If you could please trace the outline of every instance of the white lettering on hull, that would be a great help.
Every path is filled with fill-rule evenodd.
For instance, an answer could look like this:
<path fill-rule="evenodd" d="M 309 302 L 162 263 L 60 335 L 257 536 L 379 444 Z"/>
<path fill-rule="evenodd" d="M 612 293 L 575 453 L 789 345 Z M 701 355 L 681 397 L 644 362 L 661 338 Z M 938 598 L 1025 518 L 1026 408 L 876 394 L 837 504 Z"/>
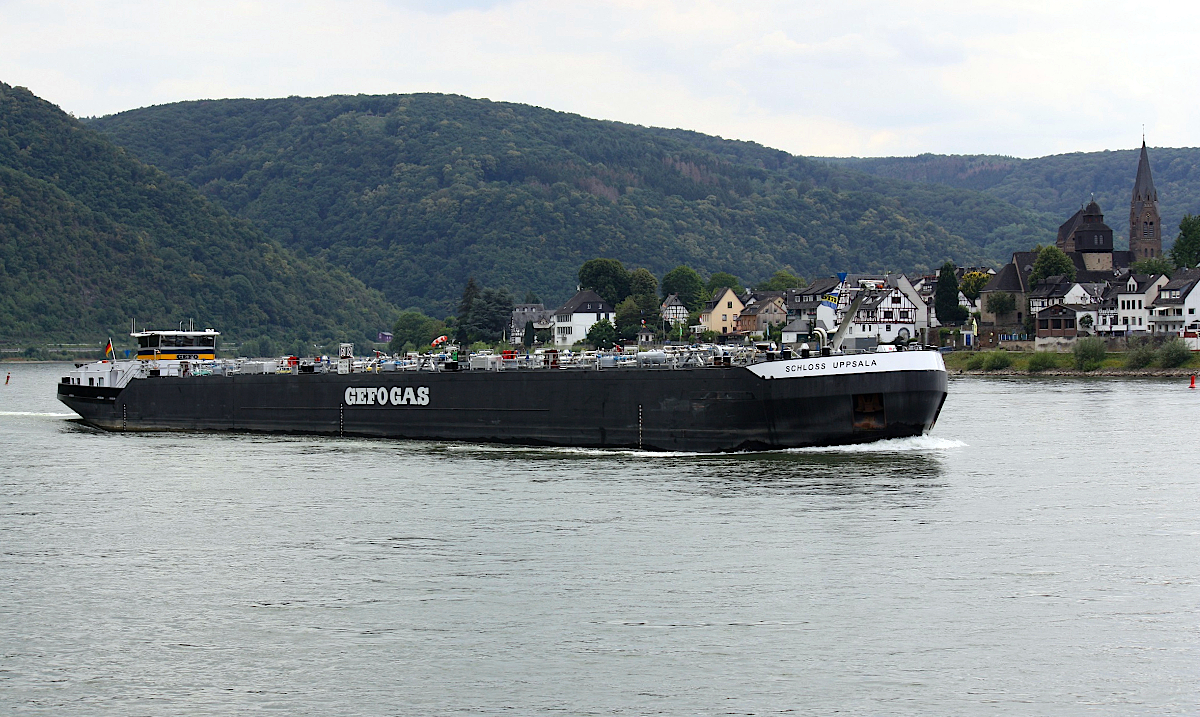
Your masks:
<path fill-rule="evenodd" d="M 748 367 L 750 371 L 763 378 L 800 378 L 812 376 L 822 376 L 899 371 L 945 371 L 945 366 L 940 353 L 933 351 L 911 351 L 905 352 L 818 357 L 759 363 Z"/>
<path fill-rule="evenodd" d="M 426 406 L 430 404 L 429 387 L 396 387 L 389 389 L 382 387 L 346 387 L 343 398 L 345 405 L 413 406 Z"/>

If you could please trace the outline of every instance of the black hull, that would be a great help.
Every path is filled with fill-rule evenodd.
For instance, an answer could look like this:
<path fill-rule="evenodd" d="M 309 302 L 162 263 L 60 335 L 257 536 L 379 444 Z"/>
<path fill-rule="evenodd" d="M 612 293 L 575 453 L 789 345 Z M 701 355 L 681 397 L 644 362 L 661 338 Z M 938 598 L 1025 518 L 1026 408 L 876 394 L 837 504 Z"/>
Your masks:
<path fill-rule="evenodd" d="M 124 390 L 59 384 L 59 398 L 87 423 L 107 430 L 148 431 L 159 430 L 265 432 L 509 443 L 531 445 L 640 448 L 651 450 L 715 452 L 845 444 L 921 435 L 934 425 L 947 391 L 945 370 L 905 371 L 766 379 L 743 367 L 667 370 L 543 370 L 282 375 L 249 375 L 135 379 Z M 862 399 L 882 398 L 882 410 L 864 417 Z M 364 390 L 372 389 L 371 404 L 357 405 Z M 426 390 L 427 405 L 417 405 L 421 387 Z"/>

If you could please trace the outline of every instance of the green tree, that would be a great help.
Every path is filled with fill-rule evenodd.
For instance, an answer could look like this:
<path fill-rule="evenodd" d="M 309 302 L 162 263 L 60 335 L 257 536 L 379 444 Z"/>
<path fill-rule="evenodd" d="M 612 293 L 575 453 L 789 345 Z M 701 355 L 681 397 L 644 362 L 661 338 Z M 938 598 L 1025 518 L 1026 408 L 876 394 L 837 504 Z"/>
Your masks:
<path fill-rule="evenodd" d="M 938 322 L 944 325 L 951 325 L 960 323 L 967 318 L 968 312 L 966 308 L 960 305 L 958 300 L 959 290 L 956 274 L 956 268 L 952 262 L 947 261 L 941 268 L 938 275 L 935 297 L 935 311 Z"/>
<path fill-rule="evenodd" d="M 631 272 L 629 281 L 630 295 L 637 296 L 651 295 L 652 297 L 657 295 L 658 281 L 650 271 L 644 268 L 638 268 Z"/>
<path fill-rule="evenodd" d="M 695 311 L 701 308 L 706 299 L 704 282 L 696 271 L 685 265 L 681 265 L 667 273 L 663 278 L 661 286 L 663 301 L 672 294 L 678 295 L 679 299 L 689 311 Z"/>
<path fill-rule="evenodd" d="M 1015 311 L 1016 305 L 1015 297 L 1009 292 L 998 291 L 990 293 L 986 301 L 986 307 L 987 311 L 999 317 L 1009 314 Z"/>
<path fill-rule="evenodd" d="M 1179 234 L 1171 251 L 1171 259 L 1178 268 L 1195 268 L 1200 262 L 1200 215 L 1185 214 L 1179 225 Z"/>
<path fill-rule="evenodd" d="M 969 299 L 973 301 L 977 300 L 981 291 L 991 278 L 991 276 L 983 272 L 977 271 L 966 272 L 959 284 L 959 290 Z"/>
<path fill-rule="evenodd" d="M 611 305 L 615 306 L 630 294 L 630 275 L 619 261 L 614 259 L 597 258 L 585 262 L 578 271 L 579 285 L 581 289 L 589 289 L 594 291 Z"/>
<path fill-rule="evenodd" d="M 802 288 L 807 286 L 807 282 L 802 278 L 795 275 L 785 270 L 778 270 L 770 278 L 761 282 L 755 286 L 755 290 L 766 291 L 782 291 L 795 288 Z"/>
<path fill-rule="evenodd" d="M 586 341 L 597 348 L 604 349 L 610 349 L 615 345 L 617 334 L 616 330 L 612 324 L 606 319 L 601 319 L 591 326 L 586 336 Z"/>
<path fill-rule="evenodd" d="M 617 305 L 615 310 L 616 330 L 621 339 L 626 340 L 635 339 L 641 327 L 642 311 L 634 297 L 630 296 Z"/>
<path fill-rule="evenodd" d="M 437 337 L 435 331 L 441 331 L 442 323 L 415 311 L 407 311 L 400 314 L 392 329 L 393 338 L 389 345 L 389 350 L 394 353 L 402 351 L 407 343 L 419 347 L 427 347 L 430 341 Z"/>
<path fill-rule="evenodd" d="M 538 304 L 542 302 L 536 293 L 531 290 L 527 290 L 524 298 L 523 303 L 530 304 Z"/>
<path fill-rule="evenodd" d="M 1056 246 L 1050 245 L 1043 248 L 1038 252 L 1030 279 L 1031 285 L 1037 285 L 1042 280 L 1051 276 L 1062 275 L 1069 281 L 1074 281 L 1076 274 L 1076 268 L 1070 258 Z"/>
<path fill-rule="evenodd" d="M 473 302 L 464 324 L 466 336 L 472 341 L 481 341 L 493 342 L 499 340 L 507 330 L 510 324 L 514 303 L 514 297 L 505 289 L 483 288 Z"/>
<path fill-rule="evenodd" d="M 463 344 L 475 339 L 470 334 L 471 323 L 470 318 L 474 304 L 480 293 L 480 287 L 473 276 L 468 278 L 458 306 L 458 315 L 459 321 L 456 333 L 456 340 Z"/>
<path fill-rule="evenodd" d="M 706 295 L 706 301 L 712 299 L 717 290 L 728 287 L 733 289 L 739 295 L 744 293 L 744 289 L 739 279 L 731 274 L 724 272 L 717 272 L 711 276 L 705 287 Z"/>
<path fill-rule="evenodd" d="M 1143 259 L 1133 262 L 1130 266 L 1130 271 L 1135 274 L 1156 275 L 1165 275 L 1170 277 L 1176 267 L 1173 262 L 1163 257 L 1152 257 Z"/>
<path fill-rule="evenodd" d="M 533 321 L 531 319 L 525 323 L 522 336 L 522 345 L 527 349 L 533 348 L 536 336 L 536 332 Z M 531 303 L 538 303 L 536 302 L 528 302 Z"/>

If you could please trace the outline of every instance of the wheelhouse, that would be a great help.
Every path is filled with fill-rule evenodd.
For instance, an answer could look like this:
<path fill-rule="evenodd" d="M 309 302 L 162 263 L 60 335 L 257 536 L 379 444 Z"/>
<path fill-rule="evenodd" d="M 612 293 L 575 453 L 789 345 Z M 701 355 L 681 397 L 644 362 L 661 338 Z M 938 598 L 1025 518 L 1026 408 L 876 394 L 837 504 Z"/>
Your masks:
<path fill-rule="evenodd" d="M 137 358 L 144 361 L 155 360 L 216 360 L 216 339 L 220 333 L 212 329 L 206 329 L 202 331 L 149 331 L 137 332 L 130 334 L 138 341 Z"/>

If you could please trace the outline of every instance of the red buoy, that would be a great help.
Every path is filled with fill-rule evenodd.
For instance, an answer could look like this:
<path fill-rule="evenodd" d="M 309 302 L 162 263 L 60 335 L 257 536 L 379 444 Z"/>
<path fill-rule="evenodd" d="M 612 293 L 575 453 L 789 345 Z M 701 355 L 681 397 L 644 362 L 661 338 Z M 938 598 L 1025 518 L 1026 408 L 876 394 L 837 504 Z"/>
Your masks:
<path fill-rule="evenodd" d="M 1193 375 L 1191 375 L 1191 382 L 1189 388 L 1191 389 L 1195 389 L 1196 385 L 1196 377 L 1193 373 Z"/>

